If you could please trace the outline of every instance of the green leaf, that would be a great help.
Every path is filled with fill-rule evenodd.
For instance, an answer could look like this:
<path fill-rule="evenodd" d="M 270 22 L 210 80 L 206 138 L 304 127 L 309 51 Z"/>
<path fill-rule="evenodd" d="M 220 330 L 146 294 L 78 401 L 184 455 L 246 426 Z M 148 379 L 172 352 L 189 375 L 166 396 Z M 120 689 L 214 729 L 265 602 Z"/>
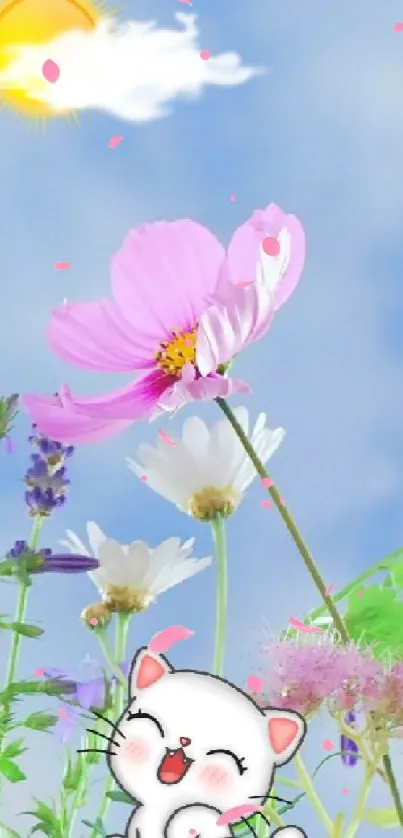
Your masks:
<path fill-rule="evenodd" d="M 52 714 L 38 711 L 31 714 L 24 720 L 22 724 L 26 727 L 30 729 L 43 731 L 47 731 L 56 724 L 57 720 L 56 716 Z"/>
<path fill-rule="evenodd" d="M 26 780 L 26 776 L 16 763 L 11 759 L 3 755 L 0 758 L 0 773 L 7 779 L 12 783 L 17 783 Z"/>
<path fill-rule="evenodd" d="M 13 829 L 2 823 L 0 823 L 0 829 L 5 830 L 6 834 L 9 838 L 21 838 L 20 834 Z"/>
<path fill-rule="evenodd" d="M 80 753 L 74 763 L 70 758 L 68 758 L 62 782 L 64 790 L 69 793 L 76 791 L 83 774 L 84 761 L 82 756 Z"/>
<path fill-rule="evenodd" d="M 403 603 L 398 597 L 395 590 L 391 588 L 383 588 L 373 585 L 365 589 L 361 597 L 357 591 L 351 594 L 348 601 L 348 608 L 345 618 L 346 627 L 353 640 L 367 646 L 371 646 L 374 655 L 381 658 L 385 653 L 394 658 L 401 658 L 403 654 Z"/>
<path fill-rule="evenodd" d="M 363 819 L 372 825 L 382 828 L 394 828 L 400 825 L 396 811 L 394 808 L 388 809 L 384 808 L 382 809 L 365 809 L 362 814 Z"/>
<path fill-rule="evenodd" d="M 21 622 L 11 622 L 10 625 L 11 630 L 22 636 L 32 638 L 38 638 L 44 634 L 44 630 L 34 624 L 30 624 Z"/>
<path fill-rule="evenodd" d="M 105 793 L 106 797 L 115 802 L 125 803 L 133 806 L 136 801 L 124 792 L 116 790 Z"/>
<path fill-rule="evenodd" d="M 27 811 L 21 814 L 30 815 L 36 819 L 37 823 L 31 830 L 29 834 L 31 835 L 37 832 L 41 832 L 50 838 L 64 838 L 61 831 L 59 820 L 52 808 L 42 801 L 34 798 L 34 800 L 36 807 L 33 811 Z"/>
<path fill-rule="evenodd" d="M 93 822 L 86 820 L 82 820 L 82 823 L 86 826 L 90 828 L 98 835 L 102 836 L 102 838 L 108 838 L 107 833 L 105 829 L 101 820 L 97 818 L 97 822 Z"/>
<path fill-rule="evenodd" d="M 24 739 L 20 739 L 9 743 L 2 751 L 2 756 L 8 758 L 18 757 L 27 750 L 24 744 Z"/>

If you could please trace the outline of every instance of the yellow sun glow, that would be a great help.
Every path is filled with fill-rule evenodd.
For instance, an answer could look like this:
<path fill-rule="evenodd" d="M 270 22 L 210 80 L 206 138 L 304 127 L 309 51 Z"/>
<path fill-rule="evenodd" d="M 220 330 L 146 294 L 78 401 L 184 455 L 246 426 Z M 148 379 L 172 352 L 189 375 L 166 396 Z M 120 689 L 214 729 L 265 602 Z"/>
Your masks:
<path fill-rule="evenodd" d="M 52 40 L 68 30 L 77 29 L 87 31 L 93 29 L 100 20 L 99 4 L 90 0 L 10 0 L 0 7 L 0 73 L 10 65 L 10 51 L 13 47 L 43 44 Z M 0 89 L 0 100 L 3 104 L 28 117 L 39 118 L 55 116 L 55 112 L 45 103 L 28 97 L 29 89 L 20 87 L 19 89 Z"/>

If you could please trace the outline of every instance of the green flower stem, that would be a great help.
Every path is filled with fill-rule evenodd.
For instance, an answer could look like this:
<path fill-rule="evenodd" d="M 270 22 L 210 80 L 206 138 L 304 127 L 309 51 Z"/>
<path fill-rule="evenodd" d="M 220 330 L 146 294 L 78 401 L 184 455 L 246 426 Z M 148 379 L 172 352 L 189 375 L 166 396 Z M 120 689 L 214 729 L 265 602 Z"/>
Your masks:
<path fill-rule="evenodd" d="M 280 492 L 271 484 L 267 490 L 271 497 L 296 546 L 309 573 L 328 611 L 333 619 L 334 625 L 340 633 L 340 637 L 346 644 L 349 640 L 346 629 L 331 596 L 327 592 L 327 587 L 316 564 L 295 523 L 281 499 Z M 242 427 L 225 399 L 219 397 L 214 400 L 227 418 L 238 437 L 261 479 L 272 481 L 262 462 L 256 453 Z"/>
<path fill-rule="evenodd" d="M 397 785 L 396 779 L 393 770 L 389 753 L 383 755 L 382 763 L 383 761 L 384 770 L 387 778 L 394 804 L 400 825 L 403 827 L 403 806 L 401 797 Z"/>
<path fill-rule="evenodd" d="M 224 668 L 226 637 L 227 607 L 227 585 L 228 581 L 225 524 L 222 516 L 217 516 L 211 525 L 214 544 L 215 548 L 217 581 L 216 584 L 216 618 L 215 641 L 213 668 L 213 674 L 219 676 L 223 676 Z"/>
<path fill-rule="evenodd" d="M 355 838 L 355 836 L 361 823 L 369 794 L 373 777 L 380 759 L 381 751 L 378 751 L 374 756 L 374 761 L 372 765 L 367 765 L 366 768 L 363 780 L 349 827 L 346 831 L 344 838 Z"/>
<path fill-rule="evenodd" d="M 303 760 L 299 751 L 294 758 L 296 769 L 301 786 L 304 790 L 310 802 L 313 809 L 325 828 L 328 835 L 333 837 L 333 824 L 324 807 L 314 787 Z"/>
<path fill-rule="evenodd" d="M 101 648 L 104 658 L 111 670 L 118 680 L 121 685 L 126 688 L 127 682 L 119 665 L 123 661 L 119 660 L 115 661 L 114 657 L 109 647 L 108 642 L 103 629 L 96 631 L 98 642 Z"/>
<path fill-rule="evenodd" d="M 117 620 L 115 640 L 115 650 L 113 658 L 109 651 L 107 644 L 102 643 L 100 639 L 104 640 L 102 633 L 98 633 L 98 638 L 106 661 L 116 676 L 117 680 L 113 705 L 111 712 L 113 718 L 119 717 L 127 700 L 128 685 L 119 665 L 124 659 L 126 652 L 127 640 L 128 632 L 132 615 L 129 613 L 122 613 L 117 615 Z M 103 821 L 109 808 L 110 800 L 107 796 L 107 793 L 113 790 L 115 784 L 112 776 L 109 771 L 101 797 L 101 802 L 95 822 L 98 820 Z M 94 829 L 91 834 L 91 838 L 98 838 Z M 105 655 L 105 648 L 108 653 Z"/>

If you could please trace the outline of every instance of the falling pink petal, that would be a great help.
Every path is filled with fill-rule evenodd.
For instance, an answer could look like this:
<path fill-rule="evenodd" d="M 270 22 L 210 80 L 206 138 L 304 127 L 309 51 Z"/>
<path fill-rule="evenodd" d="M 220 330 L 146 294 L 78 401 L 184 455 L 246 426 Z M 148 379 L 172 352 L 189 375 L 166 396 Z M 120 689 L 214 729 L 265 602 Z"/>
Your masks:
<path fill-rule="evenodd" d="M 364 593 L 364 589 L 360 589 L 358 592 L 358 596 L 361 598 L 362 597 Z"/>
<path fill-rule="evenodd" d="M 190 637 L 194 634 L 193 630 L 177 625 L 168 628 L 159 632 L 153 636 L 148 646 L 151 651 L 158 654 L 163 653 L 177 643 Z"/>
<path fill-rule="evenodd" d="M 116 136 L 111 137 L 108 143 L 108 147 L 111 148 L 115 148 L 119 146 L 123 139 L 123 136 L 116 135 Z"/>
<path fill-rule="evenodd" d="M 261 483 L 264 488 L 271 488 L 273 485 L 273 481 L 268 477 L 266 477 L 262 479 Z"/>
<path fill-rule="evenodd" d="M 264 508 L 270 508 L 274 505 L 272 501 L 266 500 L 261 500 L 260 502 L 260 506 Z"/>
<path fill-rule="evenodd" d="M 158 432 L 158 436 L 165 442 L 171 445 L 175 445 L 176 444 L 175 440 L 174 440 L 167 435 L 163 429 L 159 429 Z"/>
<path fill-rule="evenodd" d="M 148 479 L 147 475 L 142 475 L 140 479 L 141 479 L 142 482 L 147 482 L 148 480 Z"/>
<path fill-rule="evenodd" d="M 309 626 L 305 624 L 296 617 L 290 617 L 289 622 L 294 628 L 304 633 L 308 634 L 319 633 L 323 632 L 322 628 L 315 626 Z"/>
<path fill-rule="evenodd" d="M 394 25 L 394 30 L 395 32 L 399 32 L 403 31 L 403 22 L 399 22 Z"/>
<path fill-rule="evenodd" d="M 235 194 L 231 194 L 229 197 L 229 199 L 232 203 L 233 202 L 236 200 L 236 196 Z"/>
<path fill-rule="evenodd" d="M 237 822 L 241 818 L 245 818 L 258 811 L 261 811 L 263 807 L 252 803 L 246 803 L 234 807 L 221 814 L 216 822 L 219 826 Z"/>
<path fill-rule="evenodd" d="M 322 744 L 323 749 L 326 751 L 330 751 L 334 749 L 334 745 L 333 741 L 329 740 L 324 740 Z"/>
<path fill-rule="evenodd" d="M 58 712 L 59 716 L 64 719 L 67 720 L 69 719 L 69 717 L 67 713 L 66 713 L 64 709 L 60 708 L 59 707 Z"/>
<path fill-rule="evenodd" d="M 346 794 L 348 793 L 348 789 L 346 788 L 342 788 L 341 791 L 342 794 Z"/>
<path fill-rule="evenodd" d="M 54 268 L 57 270 L 66 270 L 70 268 L 71 268 L 71 263 L 70 263 L 66 261 L 59 261 L 54 264 Z"/>
<path fill-rule="evenodd" d="M 40 668 L 39 668 L 35 671 L 35 675 L 38 677 L 43 677 L 44 673 L 44 669 Z"/>
<path fill-rule="evenodd" d="M 90 625 L 97 626 L 99 622 L 97 618 L 95 617 L 91 617 L 89 621 Z"/>
<path fill-rule="evenodd" d="M 252 692 L 257 693 L 261 693 L 263 690 L 263 680 L 258 677 L 253 675 L 248 677 L 246 682 L 248 689 Z"/>
<path fill-rule="evenodd" d="M 13 452 L 14 448 L 14 446 L 11 437 L 7 436 L 6 436 L 5 440 L 6 448 L 6 452 L 7 454 L 11 454 Z"/>
<path fill-rule="evenodd" d="M 335 588 L 336 587 L 334 583 L 332 583 L 326 587 L 326 592 L 325 590 L 326 595 L 330 596 Z"/>
<path fill-rule="evenodd" d="M 280 251 L 280 245 L 277 239 L 273 237 L 266 237 L 262 243 L 262 247 L 265 253 L 270 256 L 275 257 L 279 255 Z"/>
<path fill-rule="evenodd" d="M 192 4 L 191 0 L 178 0 L 178 2 L 183 4 L 185 5 L 192 6 Z M 196 832 L 191 830 L 189 834 L 196 834 L 194 833 Z"/>
<path fill-rule="evenodd" d="M 51 59 L 47 59 L 42 66 L 42 74 L 46 81 L 53 84 L 57 82 L 60 76 L 60 69 L 58 65 Z"/>
<path fill-rule="evenodd" d="M 208 50 L 202 50 L 200 53 L 200 58 L 204 61 L 205 61 L 209 60 L 211 56 L 211 52 Z"/>

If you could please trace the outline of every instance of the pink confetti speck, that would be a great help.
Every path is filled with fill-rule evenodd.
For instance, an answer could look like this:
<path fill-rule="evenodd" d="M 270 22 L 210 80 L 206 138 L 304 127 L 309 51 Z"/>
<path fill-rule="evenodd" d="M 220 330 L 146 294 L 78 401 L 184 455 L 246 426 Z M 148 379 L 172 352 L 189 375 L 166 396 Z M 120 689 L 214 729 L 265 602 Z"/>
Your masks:
<path fill-rule="evenodd" d="M 60 76 L 60 69 L 58 65 L 51 59 L 47 59 L 42 66 L 42 74 L 46 81 L 52 84 L 57 82 Z"/>
<path fill-rule="evenodd" d="M 6 448 L 6 452 L 7 454 L 11 454 L 13 452 L 14 448 L 14 446 L 11 437 L 7 436 L 6 435 L 5 442 Z"/>
<path fill-rule="evenodd" d="M 279 500 L 281 504 L 281 505 L 285 505 L 285 501 L 283 496 L 281 496 L 280 495 Z"/>
<path fill-rule="evenodd" d="M 273 507 L 273 502 L 268 500 L 261 500 L 260 502 L 260 506 L 267 509 Z"/>
<path fill-rule="evenodd" d="M 324 742 L 323 740 L 322 746 L 325 751 L 330 751 L 334 749 L 334 745 L 333 741 L 329 740 L 325 740 Z"/>
<path fill-rule="evenodd" d="M 171 445 L 176 445 L 175 440 L 174 440 L 167 435 L 163 429 L 159 429 L 158 432 L 158 436 L 165 442 Z"/>
<path fill-rule="evenodd" d="M 35 671 L 35 675 L 38 677 L 43 677 L 44 673 L 44 669 L 40 668 L 39 668 Z"/>
<path fill-rule="evenodd" d="M 119 146 L 123 139 L 123 136 L 116 135 L 116 136 L 111 137 L 108 143 L 108 147 L 111 148 L 115 148 Z"/>
<path fill-rule="evenodd" d="M 95 626 L 97 626 L 99 622 L 97 618 L 95 617 L 91 617 L 89 621 L 90 625 Z"/>
<path fill-rule="evenodd" d="M 257 693 L 261 693 L 263 690 L 263 681 L 259 677 L 251 675 L 247 679 L 246 683 L 248 688 L 251 692 Z"/>
<path fill-rule="evenodd" d="M 361 599 L 364 593 L 364 589 L 360 589 L 358 592 L 358 595 Z"/>
<path fill-rule="evenodd" d="M 395 32 L 399 32 L 403 31 L 403 22 L 399 22 L 394 25 L 394 30 Z"/>
<path fill-rule="evenodd" d="M 262 479 L 261 483 L 263 487 L 268 489 L 272 487 L 273 485 L 273 481 L 268 477 L 266 477 Z"/>
<path fill-rule="evenodd" d="M 204 61 L 205 61 L 209 60 L 211 56 L 211 52 L 208 50 L 202 50 L 200 53 L 200 58 Z"/>
<path fill-rule="evenodd" d="M 326 595 L 330 596 L 335 588 L 336 587 L 334 583 L 332 583 L 326 587 L 326 592 L 325 590 Z"/>
<path fill-rule="evenodd" d="M 66 713 L 64 709 L 60 708 L 59 707 L 58 712 L 59 716 L 64 719 L 67 720 L 69 719 L 69 717 L 67 713 Z"/>
<path fill-rule="evenodd" d="M 233 202 L 236 200 L 236 196 L 235 194 L 231 194 L 229 197 L 229 199 L 232 203 Z"/>
<path fill-rule="evenodd" d="M 272 237 L 266 237 L 262 243 L 262 247 L 266 255 L 274 257 L 278 256 L 280 252 L 280 245 L 276 238 Z"/>
<path fill-rule="evenodd" d="M 218 826 L 234 823 L 242 818 L 247 817 L 256 812 L 261 811 L 263 807 L 252 803 L 246 803 L 233 807 L 220 815 L 216 822 Z"/>
<path fill-rule="evenodd" d="M 163 653 L 169 649 L 178 642 L 189 638 L 194 634 L 193 630 L 177 625 L 168 628 L 159 632 L 153 636 L 148 646 L 151 651 L 158 654 Z"/>
<path fill-rule="evenodd" d="M 348 793 L 348 789 L 346 788 L 342 788 L 341 791 L 342 794 L 346 794 Z"/>
<path fill-rule="evenodd" d="M 191 0 L 179 0 L 177 1 L 185 5 L 192 6 L 192 4 Z M 189 834 L 196 834 L 194 833 L 196 832 L 191 830 Z"/>
<path fill-rule="evenodd" d="M 289 617 L 289 624 L 299 631 L 308 634 L 319 633 L 324 632 L 322 628 L 315 626 L 309 626 L 305 624 L 296 617 Z"/>
<path fill-rule="evenodd" d="M 147 475 L 143 474 L 145 475 L 142 475 L 140 479 L 141 479 L 142 482 L 147 482 L 148 480 L 148 479 Z"/>
<path fill-rule="evenodd" d="M 54 264 L 54 268 L 57 270 L 66 270 L 70 268 L 71 268 L 71 263 L 70 263 L 66 261 L 59 261 Z"/>

